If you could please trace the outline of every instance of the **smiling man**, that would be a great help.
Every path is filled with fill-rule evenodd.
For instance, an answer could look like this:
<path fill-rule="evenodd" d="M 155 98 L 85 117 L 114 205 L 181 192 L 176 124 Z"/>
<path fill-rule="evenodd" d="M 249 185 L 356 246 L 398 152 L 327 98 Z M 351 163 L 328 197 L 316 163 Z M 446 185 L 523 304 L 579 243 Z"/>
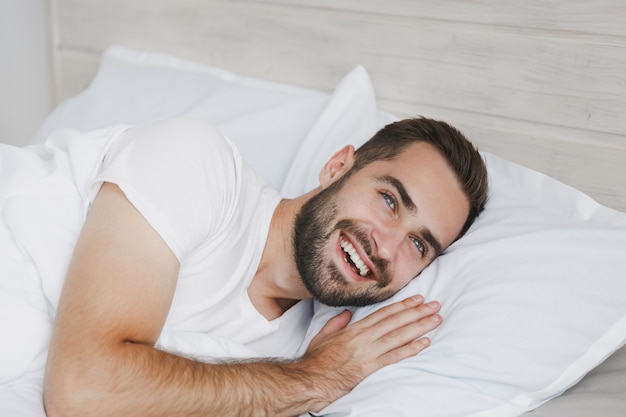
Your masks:
<path fill-rule="evenodd" d="M 176 120 L 125 129 L 102 141 L 103 156 L 84 183 L 90 191 L 91 207 L 77 241 L 60 300 L 48 359 L 44 397 L 48 416 L 163 416 L 256 415 L 291 416 L 322 408 L 348 392 L 371 372 L 420 352 L 430 344 L 424 335 L 441 323 L 438 302 L 425 303 L 419 294 L 381 309 L 352 325 L 347 310 L 329 321 L 312 342 L 304 356 L 293 360 L 251 360 L 220 363 L 204 363 L 158 349 L 161 332 L 201 332 L 251 345 L 273 333 L 298 302 L 313 297 L 332 305 L 366 305 L 389 298 L 416 276 L 455 240 L 462 236 L 483 209 L 487 196 L 487 172 L 478 151 L 455 129 L 442 122 L 426 119 L 411 119 L 388 125 L 357 151 L 349 145 L 335 153 L 320 172 L 320 186 L 296 199 L 284 199 L 256 177 L 229 142 L 211 127 L 195 121 Z"/>
<path fill-rule="evenodd" d="M 470 200 L 460 186 L 457 176 L 439 150 L 432 144 L 424 141 L 407 145 L 398 155 L 389 160 L 375 160 L 347 172 L 305 203 L 297 217 L 294 244 L 298 269 L 307 289 L 324 303 L 335 306 L 349 305 L 362 306 L 388 299 L 417 275 L 459 236 L 470 213 Z M 353 166 L 354 160 L 352 149 L 347 147 L 334 156 L 343 170 Z M 325 260 L 325 254 L 330 254 L 330 258 Z"/>

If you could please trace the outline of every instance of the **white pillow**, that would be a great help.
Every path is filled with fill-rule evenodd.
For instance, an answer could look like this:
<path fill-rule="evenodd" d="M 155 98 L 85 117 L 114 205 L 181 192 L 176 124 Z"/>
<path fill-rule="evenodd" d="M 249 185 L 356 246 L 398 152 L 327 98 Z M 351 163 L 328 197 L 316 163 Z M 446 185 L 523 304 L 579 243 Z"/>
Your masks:
<path fill-rule="evenodd" d="M 367 378 L 350 393 L 329 406 L 319 414 L 333 416 L 515 416 L 534 408 L 568 388 L 623 344 L 626 338 L 626 214 L 603 207 L 580 192 L 541 174 L 485 153 L 491 183 L 491 194 L 486 210 L 466 236 L 452 246 L 414 281 L 384 305 L 418 292 L 442 303 L 443 324 L 429 335 L 432 339 L 432 345 L 421 354 L 379 371 Z M 318 304 L 306 341 L 318 332 L 326 321 L 341 310 Z M 379 305 L 353 309 L 355 321 L 375 310 Z"/>
<path fill-rule="evenodd" d="M 362 66 L 358 66 L 338 84 L 328 104 L 307 136 L 301 144 L 288 172 L 281 190 L 282 195 L 286 197 L 295 197 L 319 185 L 319 172 L 328 159 L 343 146 L 351 144 L 357 147 L 361 145 L 382 127 L 388 123 L 397 119 L 393 116 L 377 110 L 374 91 L 367 71 Z"/>
<path fill-rule="evenodd" d="M 360 112 L 361 99 L 375 103 L 373 95 L 368 92 L 369 84 L 363 84 L 362 69 L 356 69 L 355 75 L 346 74 L 341 91 L 331 94 L 281 83 L 243 77 L 225 70 L 188 61 L 169 55 L 139 51 L 120 46 L 114 46 L 107 49 L 102 57 L 97 75 L 84 92 L 61 103 L 46 120 L 35 136 L 33 143 L 40 143 L 54 130 L 60 127 L 69 127 L 81 130 L 91 130 L 120 123 L 140 124 L 146 122 L 180 116 L 202 119 L 218 126 L 238 147 L 243 156 L 270 184 L 279 189 L 301 143 L 327 107 L 337 101 L 356 106 L 352 112 Z"/>

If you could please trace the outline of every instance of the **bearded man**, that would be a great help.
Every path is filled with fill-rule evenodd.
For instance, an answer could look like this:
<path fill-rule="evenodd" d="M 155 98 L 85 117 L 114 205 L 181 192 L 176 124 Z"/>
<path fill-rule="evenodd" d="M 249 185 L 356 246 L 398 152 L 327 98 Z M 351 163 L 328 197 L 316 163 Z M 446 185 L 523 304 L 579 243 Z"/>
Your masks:
<path fill-rule="evenodd" d="M 445 123 L 419 117 L 388 125 L 356 151 L 349 145 L 333 155 L 320 172 L 319 187 L 295 199 L 285 199 L 259 179 L 226 138 L 209 125 L 193 120 L 173 120 L 110 131 L 92 142 L 93 167 L 75 182 L 89 205 L 64 281 L 48 356 L 44 394 L 45 410 L 49 416 L 229 416 L 252 415 L 291 416 L 319 410 L 346 393 L 372 372 L 422 351 L 430 342 L 424 335 L 441 323 L 438 303 L 416 295 L 381 309 L 362 320 L 351 324 L 348 310 L 330 320 L 301 357 L 289 360 L 263 359 L 205 363 L 158 348 L 158 339 L 163 332 L 202 332 L 249 345 L 270 337 L 301 300 L 314 298 L 332 306 L 360 306 L 386 300 L 414 278 L 454 241 L 462 236 L 483 209 L 487 196 L 487 173 L 480 155 L 461 133 Z"/>

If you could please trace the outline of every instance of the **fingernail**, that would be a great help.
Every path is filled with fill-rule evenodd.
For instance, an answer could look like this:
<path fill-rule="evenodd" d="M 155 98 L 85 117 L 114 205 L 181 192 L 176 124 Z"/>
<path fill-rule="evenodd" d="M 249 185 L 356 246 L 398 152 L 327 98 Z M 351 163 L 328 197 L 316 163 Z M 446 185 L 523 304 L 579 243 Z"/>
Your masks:
<path fill-rule="evenodd" d="M 428 305 L 428 306 L 435 309 L 438 308 L 439 308 L 440 304 L 436 301 L 432 301 L 426 304 Z"/>
<path fill-rule="evenodd" d="M 419 295 L 415 295 L 410 298 L 414 301 L 414 302 L 419 304 L 424 302 L 423 296 Z"/>

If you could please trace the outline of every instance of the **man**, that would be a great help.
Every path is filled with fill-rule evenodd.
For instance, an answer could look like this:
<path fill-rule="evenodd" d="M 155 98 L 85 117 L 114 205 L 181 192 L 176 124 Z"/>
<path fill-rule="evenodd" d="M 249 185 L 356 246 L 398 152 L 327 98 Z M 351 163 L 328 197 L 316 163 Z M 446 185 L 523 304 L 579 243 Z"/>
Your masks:
<path fill-rule="evenodd" d="M 271 324 L 289 312 L 299 300 L 314 297 L 330 305 L 366 305 L 386 299 L 406 285 L 467 229 L 485 206 L 487 182 L 485 167 L 473 146 L 457 131 L 444 123 L 416 118 L 389 125 L 356 152 L 349 146 L 338 151 L 321 170 L 319 187 L 298 198 L 286 201 L 260 182 L 223 137 L 212 128 L 194 121 L 168 121 L 126 130 L 108 142 L 102 165 L 90 184 L 96 192 L 71 261 L 60 300 L 48 360 L 44 393 L 45 407 L 49 417 L 83 415 L 163 416 L 256 415 L 289 416 L 319 410 L 343 395 L 372 372 L 422 351 L 430 342 L 424 335 L 441 323 L 437 302 L 426 303 L 419 294 L 381 309 L 361 321 L 351 324 L 347 310 L 328 322 L 301 358 L 290 360 L 251 360 L 209 364 L 169 353 L 154 347 L 163 331 L 201 331 L 251 344 L 273 332 Z"/>

